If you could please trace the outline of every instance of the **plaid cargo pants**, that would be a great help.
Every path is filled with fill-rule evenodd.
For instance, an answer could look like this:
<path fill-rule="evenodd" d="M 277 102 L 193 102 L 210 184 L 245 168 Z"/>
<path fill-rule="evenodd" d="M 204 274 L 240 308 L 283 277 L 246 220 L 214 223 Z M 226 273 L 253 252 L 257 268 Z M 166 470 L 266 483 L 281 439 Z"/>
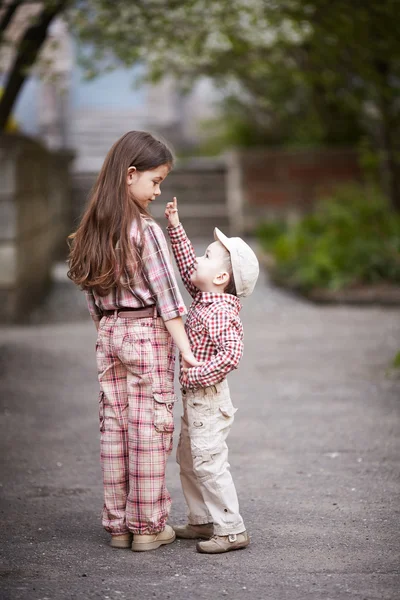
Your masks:
<path fill-rule="evenodd" d="M 163 530 L 170 510 L 171 500 L 165 484 L 166 460 L 172 449 L 173 439 L 173 405 L 175 398 L 173 390 L 175 347 L 162 319 L 155 317 L 132 319 L 112 315 L 103 317 L 99 326 L 96 348 L 98 375 L 100 385 L 99 406 L 101 441 L 101 462 L 103 475 L 104 503 L 102 522 L 106 530 L 113 534 L 121 534 L 130 531 L 137 534 L 150 534 Z"/>

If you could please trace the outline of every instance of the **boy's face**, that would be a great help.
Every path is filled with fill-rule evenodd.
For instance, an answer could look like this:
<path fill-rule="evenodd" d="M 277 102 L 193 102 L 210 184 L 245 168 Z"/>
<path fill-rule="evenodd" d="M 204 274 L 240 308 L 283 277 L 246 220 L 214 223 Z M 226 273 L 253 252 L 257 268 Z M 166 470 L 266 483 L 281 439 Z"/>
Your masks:
<path fill-rule="evenodd" d="M 215 286 L 221 286 L 221 292 L 222 292 L 229 278 L 229 274 L 227 272 L 226 263 L 229 258 L 229 253 L 218 240 L 209 245 L 203 257 L 197 257 L 191 277 L 191 282 L 201 291 L 215 291 Z"/>

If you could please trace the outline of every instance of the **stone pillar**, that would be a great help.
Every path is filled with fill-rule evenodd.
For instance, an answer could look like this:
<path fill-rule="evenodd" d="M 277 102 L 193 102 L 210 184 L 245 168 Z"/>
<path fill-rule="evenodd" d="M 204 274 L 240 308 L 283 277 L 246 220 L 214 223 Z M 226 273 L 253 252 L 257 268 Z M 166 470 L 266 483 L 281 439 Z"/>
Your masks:
<path fill-rule="evenodd" d="M 240 236 L 244 231 L 244 208 L 243 187 L 241 166 L 239 153 L 235 150 L 225 154 L 226 170 L 225 180 L 226 186 L 226 196 L 227 210 L 231 235 Z"/>

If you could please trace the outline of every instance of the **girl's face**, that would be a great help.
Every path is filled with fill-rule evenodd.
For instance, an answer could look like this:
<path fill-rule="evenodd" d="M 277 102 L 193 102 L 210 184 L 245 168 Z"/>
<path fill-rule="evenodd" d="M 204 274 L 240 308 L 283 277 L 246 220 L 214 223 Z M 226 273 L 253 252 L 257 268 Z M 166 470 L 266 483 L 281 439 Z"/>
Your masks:
<path fill-rule="evenodd" d="M 143 208 L 147 209 L 150 203 L 156 199 L 161 193 L 160 187 L 162 182 L 168 174 L 170 169 L 168 165 L 162 165 L 151 170 L 141 172 L 137 171 L 135 167 L 128 167 L 127 184 L 131 194 Z"/>

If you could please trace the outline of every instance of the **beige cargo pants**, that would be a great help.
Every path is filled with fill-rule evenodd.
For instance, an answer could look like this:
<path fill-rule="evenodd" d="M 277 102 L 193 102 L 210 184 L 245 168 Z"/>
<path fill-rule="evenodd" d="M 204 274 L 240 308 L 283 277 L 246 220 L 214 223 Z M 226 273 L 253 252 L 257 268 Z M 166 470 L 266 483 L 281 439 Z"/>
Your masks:
<path fill-rule="evenodd" d="M 239 509 L 237 494 L 231 475 L 226 440 L 233 422 L 236 410 L 231 401 L 228 384 L 225 380 L 219 384 L 196 390 L 182 389 L 182 396 L 184 413 L 181 419 L 181 430 L 177 453 L 177 461 L 180 466 L 180 475 L 183 492 L 189 509 L 188 520 L 190 524 L 214 523 L 214 534 L 222 536 L 243 532 L 245 528 Z"/>

